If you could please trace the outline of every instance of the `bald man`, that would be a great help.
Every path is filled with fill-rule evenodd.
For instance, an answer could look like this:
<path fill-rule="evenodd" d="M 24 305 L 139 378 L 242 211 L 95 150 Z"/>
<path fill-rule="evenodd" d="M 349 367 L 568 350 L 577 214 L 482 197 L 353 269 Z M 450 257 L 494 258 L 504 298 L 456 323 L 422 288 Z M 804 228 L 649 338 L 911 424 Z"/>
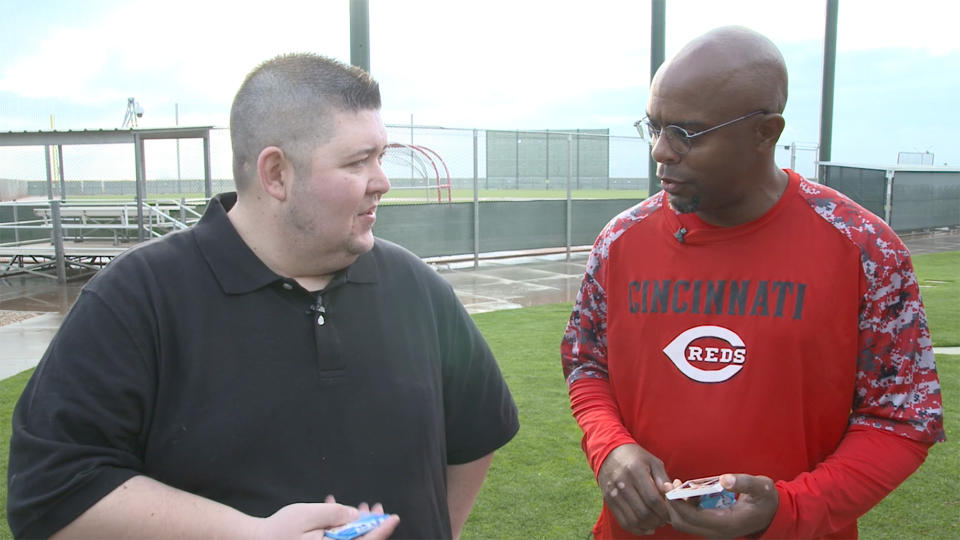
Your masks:
<path fill-rule="evenodd" d="M 649 141 L 663 190 L 614 218 L 598 236 L 560 349 L 574 416 L 583 430 L 583 446 L 605 503 L 592 533 L 599 539 L 638 535 L 734 537 L 752 535 L 774 538 L 857 537 L 857 520 L 921 465 L 931 444 L 944 439 L 939 383 L 922 304 L 908 250 L 885 223 L 841 194 L 775 166 L 774 149 L 783 128 L 788 76 L 783 58 L 771 40 L 743 27 L 724 27 L 695 39 L 658 70 L 652 83 L 646 118 L 636 125 Z M 680 482 L 715 475 L 737 500 L 721 510 L 701 507 L 697 498 L 668 500 L 664 494 Z"/>

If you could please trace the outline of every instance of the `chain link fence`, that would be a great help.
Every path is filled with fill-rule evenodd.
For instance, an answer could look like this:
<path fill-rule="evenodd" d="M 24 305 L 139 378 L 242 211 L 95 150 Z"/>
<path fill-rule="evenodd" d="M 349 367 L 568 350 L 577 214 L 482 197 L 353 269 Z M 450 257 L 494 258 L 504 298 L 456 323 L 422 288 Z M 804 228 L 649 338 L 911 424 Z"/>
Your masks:
<path fill-rule="evenodd" d="M 384 166 L 394 188 L 386 201 L 415 199 L 426 203 L 447 201 L 437 197 L 437 185 L 449 184 L 450 200 L 470 199 L 475 179 L 484 198 L 546 197 L 557 198 L 570 187 L 575 196 L 621 196 L 627 190 L 632 198 L 646 194 L 649 148 L 639 137 L 612 135 L 605 129 L 533 130 L 458 129 L 423 126 L 388 125 L 387 130 L 389 142 L 404 145 Z M 85 144 L 52 147 L 48 161 L 43 146 L 0 146 L 0 201 L 29 197 L 101 197 L 116 198 L 135 197 L 135 156 L 130 144 Z M 198 139 L 144 140 L 146 196 L 177 199 L 204 196 L 202 141 Z M 233 191 L 231 152 L 228 128 L 215 128 L 210 131 L 212 192 Z M 817 145 L 792 143 L 777 146 L 776 162 L 814 180 L 817 176 Z"/>
<path fill-rule="evenodd" d="M 383 197 L 376 230 L 377 235 L 401 243 L 422 257 L 454 257 L 527 250 L 571 250 L 590 245 L 608 219 L 648 196 L 648 146 L 640 137 L 611 135 L 606 129 L 533 130 L 486 130 L 404 125 L 387 125 L 389 145 L 383 165 L 393 189 Z M 118 204 L 136 200 L 136 158 L 131 144 L 78 144 L 61 146 L 0 146 L 0 197 L 4 200 L 34 200 L 43 205 L 54 199 L 70 205 L 104 199 Z M 180 201 L 205 197 L 203 142 L 197 139 L 144 140 L 145 199 Z M 215 127 L 209 134 L 212 194 L 234 190 L 229 130 Z M 816 169 L 812 148 L 795 144 L 778 147 L 777 159 L 810 177 Z M 0 222 L 9 222 L 9 216 L 0 215 Z"/>

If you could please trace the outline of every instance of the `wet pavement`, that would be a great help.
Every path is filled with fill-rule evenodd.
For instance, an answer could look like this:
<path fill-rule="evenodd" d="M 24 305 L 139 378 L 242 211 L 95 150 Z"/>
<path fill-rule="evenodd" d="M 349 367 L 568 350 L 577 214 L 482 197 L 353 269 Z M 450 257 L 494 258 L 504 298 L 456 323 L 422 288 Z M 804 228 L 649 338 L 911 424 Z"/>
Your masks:
<path fill-rule="evenodd" d="M 580 251 L 569 254 L 554 254 L 482 260 L 475 269 L 473 262 L 447 263 L 434 263 L 435 267 L 452 286 L 469 312 L 476 313 L 553 303 L 574 302 L 587 258 L 587 252 Z M 33 367 L 39 360 L 66 313 L 79 294 L 84 280 L 72 281 L 61 287 L 55 280 L 37 276 L 13 276 L 0 279 L 0 310 L 44 312 L 39 316 L 0 327 L 0 380 Z M 947 231 L 902 236 L 913 255 L 960 250 L 960 228 Z M 960 355 L 960 347 L 951 347 L 937 352 Z"/>
<path fill-rule="evenodd" d="M 960 227 L 947 230 L 942 230 L 931 232 L 921 232 L 910 234 L 901 234 L 901 238 L 910 250 L 912 256 L 949 251 L 956 251 L 960 250 Z"/>

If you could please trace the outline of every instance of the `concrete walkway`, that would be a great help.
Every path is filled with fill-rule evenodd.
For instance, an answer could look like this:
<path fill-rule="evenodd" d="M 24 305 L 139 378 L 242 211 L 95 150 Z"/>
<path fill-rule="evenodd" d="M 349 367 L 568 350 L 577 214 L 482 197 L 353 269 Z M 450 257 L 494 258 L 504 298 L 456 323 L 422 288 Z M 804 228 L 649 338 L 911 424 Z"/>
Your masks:
<path fill-rule="evenodd" d="M 0 379 L 4 379 L 35 366 L 39 361 L 63 319 L 63 314 L 56 312 L 48 312 L 35 317 L 0 327 Z"/>

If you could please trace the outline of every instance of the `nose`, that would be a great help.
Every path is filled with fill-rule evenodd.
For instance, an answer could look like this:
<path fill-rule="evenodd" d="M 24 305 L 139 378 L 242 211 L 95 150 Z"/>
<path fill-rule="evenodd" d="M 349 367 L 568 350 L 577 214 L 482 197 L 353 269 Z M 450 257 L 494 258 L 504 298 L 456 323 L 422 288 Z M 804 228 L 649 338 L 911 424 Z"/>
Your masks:
<path fill-rule="evenodd" d="M 376 162 L 373 166 L 370 177 L 368 181 L 368 191 L 374 193 L 385 194 L 390 190 L 391 184 L 385 172 L 384 171 L 381 163 Z"/>
<path fill-rule="evenodd" d="M 680 159 L 680 155 L 672 149 L 666 136 L 659 136 L 651 147 L 651 157 L 658 163 L 677 163 Z"/>

